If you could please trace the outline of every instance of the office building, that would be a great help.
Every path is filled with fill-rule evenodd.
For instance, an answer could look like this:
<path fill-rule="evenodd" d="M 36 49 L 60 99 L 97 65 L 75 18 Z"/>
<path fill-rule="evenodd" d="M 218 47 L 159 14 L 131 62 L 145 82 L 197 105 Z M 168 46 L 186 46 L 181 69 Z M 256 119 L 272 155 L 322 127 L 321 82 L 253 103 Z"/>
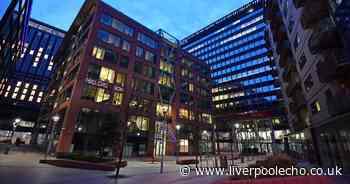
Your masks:
<path fill-rule="evenodd" d="M 125 156 L 158 156 L 164 153 L 170 155 L 179 154 L 190 155 L 198 153 L 201 136 L 210 136 L 211 123 L 209 67 L 191 55 L 181 50 L 177 40 L 163 30 L 155 32 L 101 1 L 97 0 L 91 0 L 85 2 L 70 28 L 57 54 L 53 61 L 62 63 L 50 85 L 50 92 L 46 99 L 46 106 L 42 109 L 43 115 L 41 120 L 42 124 L 51 122 L 50 126 L 55 130 L 56 150 L 57 154 L 65 154 L 71 152 L 100 153 L 99 149 L 104 139 L 100 137 L 107 129 L 113 131 L 108 139 L 111 141 L 104 150 L 110 154 L 119 153 L 121 142 L 126 142 L 124 152 Z M 58 114 L 61 120 L 56 123 L 51 121 L 51 117 Z M 165 138 L 164 148 L 162 143 Z M 167 130 L 166 135 L 162 134 Z"/>
<path fill-rule="evenodd" d="M 223 151 L 258 152 L 264 153 L 273 151 L 273 147 L 271 143 L 281 143 L 287 127 L 286 119 L 283 106 L 283 102 L 277 70 L 269 43 L 265 36 L 265 31 L 267 30 L 266 19 L 264 15 L 267 1 L 263 0 L 255 0 L 232 12 L 182 40 L 182 47 L 190 53 L 197 57 L 210 66 L 211 79 L 214 83 L 212 90 L 212 98 L 215 118 L 217 129 L 220 133 L 218 139 L 220 143 L 219 149 Z M 238 140 L 238 143 L 234 149 L 229 145 Z M 230 132 L 234 132 L 234 138 L 230 137 Z M 282 145 L 279 149 L 283 149 Z"/>

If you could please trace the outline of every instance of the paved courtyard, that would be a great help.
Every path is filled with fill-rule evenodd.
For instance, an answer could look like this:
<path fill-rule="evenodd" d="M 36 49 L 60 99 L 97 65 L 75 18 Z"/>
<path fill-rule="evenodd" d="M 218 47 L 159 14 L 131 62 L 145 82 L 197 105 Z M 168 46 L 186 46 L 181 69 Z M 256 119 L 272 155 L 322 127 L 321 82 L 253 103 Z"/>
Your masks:
<path fill-rule="evenodd" d="M 121 170 L 121 174 L 123 177 L 117 180 L 112 178 L 113 172 L 95 171 L 63 168 L 42 164 L 38 164 L 39 159 L 43 158 L 42 155 L 31 153 L 13 153 L 9 155 L 3 155 L 1 152 L 0 159 L 0 172 L 1 184 L 62 184 L 68 184 L 72 183 L 77 184 L 81 183 L 88 184 L 106 184 L 111 183 L 126 184 L 147 183 L 158 184 L 156 183 L 179 184 L 194 183 L 207 184 L 212 183 L 218 180 L 224 179 L 224 177 L 203 177 L 189 176 L 185 177 L 180 175 L 177 167 L 174 162 L 165 162 L 164 174 L 159 174 L 159 163 L 155 164 L 146 163 L 141 161 L 129 161 L 127 167 Z"/>

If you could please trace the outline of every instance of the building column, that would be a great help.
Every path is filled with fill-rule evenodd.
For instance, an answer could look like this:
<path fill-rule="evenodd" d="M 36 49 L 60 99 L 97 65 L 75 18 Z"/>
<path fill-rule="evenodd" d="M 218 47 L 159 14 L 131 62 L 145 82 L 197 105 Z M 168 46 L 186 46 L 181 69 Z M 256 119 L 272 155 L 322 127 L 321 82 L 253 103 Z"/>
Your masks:
<path fill-rule="evenodd" d="M 74 134 L 75 124 L 78 117 L 80 108 L 77 106 L 73 107 L 71 106 L 66 110 L 65 114 L 63 124 L 61 131 L 56 149 L 56 152 L 59 153 L 67 153 L 71 152 L 71 147 Z"/>

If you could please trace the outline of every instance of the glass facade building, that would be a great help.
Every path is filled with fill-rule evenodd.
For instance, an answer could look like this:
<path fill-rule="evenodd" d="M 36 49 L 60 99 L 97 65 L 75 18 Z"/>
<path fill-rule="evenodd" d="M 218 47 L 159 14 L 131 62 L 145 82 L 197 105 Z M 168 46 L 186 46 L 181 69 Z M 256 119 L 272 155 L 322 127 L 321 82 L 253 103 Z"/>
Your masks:
<path fill-rule="evenodd" d="M 0 97 L 3 103 L 0 113 L 2 114 L 1 119 L 5 122 L 15 118 L 21 118 L 22 122 L 27 122 L 28 127 L 34 126 L 39 114 L 43 98 L 47 91 L 48 86 L 51 79 L 52 75 L 56 68 L 56 64 L 52 60 L 65 35 L 65 31 L 59 29 L 38 21 L 31 19 L 28 23 L 28 30 L 23 42 L 23 46 L 16 59 L 14 62 L 15 64 L 6 74 L 0 82 Z"/>
<path fill-rule="evenodd" d="M 213 105 L 215 108 L 215 114 L 217 125 L 226 122 L 264 121 L 269 121 L 275 123 L 278 130 L 285 121 L 284 113 L 281 107 L 282 99 L 280 85 L 274 59 L 271 54 L 271 48 L 265 36 L 266 28 L 265 8 L 267 2 L 264 0 L 255 0 L 232 12 L 206 27 L 196 32 L 182 40 L 182 47 L 190 53 L 197 57 L 210 66 L 211 74 L 211 78 L 214 83 L 212 90 Z"/>

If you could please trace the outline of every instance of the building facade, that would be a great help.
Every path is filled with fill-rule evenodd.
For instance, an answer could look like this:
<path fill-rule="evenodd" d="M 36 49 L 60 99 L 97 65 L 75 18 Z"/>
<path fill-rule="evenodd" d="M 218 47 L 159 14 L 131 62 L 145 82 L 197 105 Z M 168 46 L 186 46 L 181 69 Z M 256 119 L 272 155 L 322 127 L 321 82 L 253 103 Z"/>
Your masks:
<path fill-rule="evenodd" d="M 65 32 L 59 29 L 36 20 L 32 19 L 28 23 L 28 30 L 24 40 L 23 41 L 23 47 L 15 62 L 15 66 L 6 74 L 1 82 L 0 97 L 3 103 L 0 111 L 3 124 L 5 124 L 16 118 L 21 118 L 21 123 L 17 130 L 19 131 L 32 132 L 32 128 L 36 125 L 36 121 L 38 117 L 43 98 L 46 93 L 50 81 L 56 67 L 52 60 L 65 35 Z"/>
<path fill-rule="evenodd" d="M 124 152 L 125 156 L 157 156 L 164 152 L 169 155 L 198 153 L 200 136 L 206 136 L 211 129 L 211 113 L 209 67 L 189 54 L 181 50 L 176 39 L 172 38 L 164 31 L 154 32 L 103 2 L 98 0 L 92 0 L 85 2 L 70 28 L 54 60 L 62 63 L 50 85 L 50 94 L 45 98 L 46 105 L 42 110 L 42 123 L 49 123 L 51 115 L 58 114 L 61 118 L 57 124 L 51 123 L 51 128 L 55 128 L 56 148 L 57 153 L 81 152 L 98 153 L 101 146 L 101 136 L 107 127 L 117 137 L 109 138 L 112 142 L 108 144 L 106 151 L 115 154 L 120 150 L 120 142 L 126 142 Z M 164 145 L 160 142 L 166 138 Z"/>
<path fill-rule="evenodd" d="M 286 0 L 282 1 L 272 1 L 267 12 L 270 23 L 270 29 L 269 36 L 274 49 L 274 55 L 278 61 L 284 97 L 288 105 L 288 118 L 292 131 L 288 138 L 291 152 L 315 162 L 319 162 L 324 167 L 342 166 L 345 170 L 350 168 L 348 156 L 350 150 L 349 124 L 350 112 L 349 73 L 350 66 L 349 51 L 349 31 L 350 3 L 346 1 L 321 0 L 316 2 L 309 0 L 298 1 L 294 0 Z"/>
<path fill-rule="evenodd" d="M 23 47 L 23 41 L 27 33 L 28 22 L 30 18 L 30 13 L 32 4 L 32 0 L 28 0 L 22 1 L 18 0 L 14 0 L 9 3 L 7 8 L 0 21 L 0 80 L 3 82 L 5 78 L 5 75 L 13 69 L 15 61 L 19 56 L 20 52 Z"/>
<path fill-rule="evenodd" d="M 217 128 L 225 124 L 227 130 L 222 135 L 224 138 L 220 147 L 223 151 L 229 151 L 230 147 L 229 142 L 235 139 L 241 143 L 232 151 L 249 152 L 272 152 L 272 143 L 275 139 L 282 140 L 287 126 L 283 108 L 283 99 L 281 94 L 280 85 L 274 60 L 271 56 L 272 51 L 265 35 L 267 28 L 266 19 L 264 15 L 267 1 L 263 0 L 255 0 L 234 11 L 182 40 L 182 47 L 190 53 L 202 60 L 210 66 L 211 79 L 214 83 L 212 90 L 212 98 Z M 228 132 L 236 132 L 236 137 L 230 138 Z"/>

